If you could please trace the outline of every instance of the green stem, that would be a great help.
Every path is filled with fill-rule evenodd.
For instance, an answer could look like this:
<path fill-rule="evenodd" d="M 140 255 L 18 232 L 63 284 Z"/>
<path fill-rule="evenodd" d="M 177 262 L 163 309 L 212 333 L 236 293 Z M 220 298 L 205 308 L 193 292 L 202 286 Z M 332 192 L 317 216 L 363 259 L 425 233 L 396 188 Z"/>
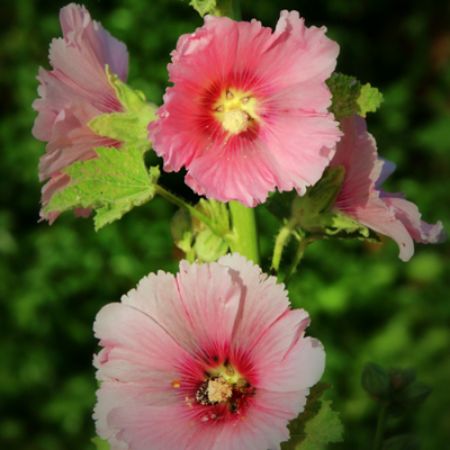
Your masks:
<path fill-rule="evenodd" d="M 275 239 L 274 249 L 272 257 L 271 268 L 272 269 L 278 272 L 281 261 L 282 255 L 284 248 L 288 243 L 291 236 L 292 230 L 290 226 L 287 224 L 282 226 L 279 231 Z"/>
<path fill-rule="evenodd" d="M 254 210 L 251 208 L 246 207 L 237 201 L 231 201 L 229 203 L 234 235 L 234 239 L 230 249 L 237 252 L 251 260 L 257 264 L 259 264 L 259 258 L 257 236 L 257 231 Z"/>
<path fill-rule="evenodd" d="M 183 199 L 173 194 L 169 191 L 159 185 L 156 185 L 156 193 L 170 202 L 181 208 L 187 209 L 191 215 L 202 222 L 209 227 L 212 232 L 219 237 L 223 239 L 231 246 L 235 241 L 230 240 L 228 236 L 223 235 L 223 233 L 218 229 L 210 218 L 191 205 Z"/>
<path fill-rule="evenodd" d="M 379 412 L 378 417 L 376 430 L 373 448 L 373 450 L 381 450 L 382 448 L 384 433 L 386 425 L 386 421 L 388 413 L 388 404 L 383 404 Z"/>

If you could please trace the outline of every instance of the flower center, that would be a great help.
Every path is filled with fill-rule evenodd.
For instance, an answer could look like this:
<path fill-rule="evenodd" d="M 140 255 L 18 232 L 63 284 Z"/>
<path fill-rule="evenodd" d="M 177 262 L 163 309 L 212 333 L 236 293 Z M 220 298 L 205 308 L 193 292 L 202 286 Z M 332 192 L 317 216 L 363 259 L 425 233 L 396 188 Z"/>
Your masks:
<path fill-rule="evenodd" d="M 238 411 L 240 407 L 247 397 L 253 395 L 255 390 L 240 373 L 229 364 L 223 364 L 219 366 L 211 369 L 207 373 L 205 381 L 200 385 L 195 394 L 195 398 L 198 403 L 205 406 L 214 405 L 226 404 L 230 411 L 234 413 Z"/>
<path fill-rule="evenodd" d="M 238 134 L 248 129 L 258 118 L 256 111 L 257 107 L 257 101 L 250 93 L 231 88 L 222 91 L 220 96 L 213 106 L 214 115 L 226 132 L 232 135 Z"/>
<path fill-rule="evenodd" d="M 233 389 L 231 384 L 230 384 L 222 378 L 216 379 L 209 379 L 207 386 L 207 395 L 209 403 L 222 403 L 226 402 L 232 395 Z"/>

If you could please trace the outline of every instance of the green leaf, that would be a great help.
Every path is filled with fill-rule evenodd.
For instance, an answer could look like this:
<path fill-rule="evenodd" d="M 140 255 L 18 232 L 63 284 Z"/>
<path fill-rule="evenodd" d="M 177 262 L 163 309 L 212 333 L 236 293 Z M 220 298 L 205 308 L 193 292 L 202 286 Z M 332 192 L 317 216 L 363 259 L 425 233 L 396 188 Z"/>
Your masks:
<path fill-rule="evenodd" d="M 368 83 L 363 85 L 354 77 L 338 73 L 334 73 L 327 82 L 329 88 L 332 94 L 332 104 L 330 109 L 338 120 L 356 114 L 365 117 L 368 112 L 375 112 L 381 105 L 383 98 L 382 94 L 378 89 L 373 87 Z"/>
<path fill-rule="evenodd" d="M 45 209 L 47 213 L 52 212 L 61 212 L 75 208 L 90 208 L 95 209 L 95 216 L 94 221 L 96 230 L 120 218 L 134 207 L 140 205 L 153 198 L 155 191 L 155 185 L 159 175 L 159 167 L 152 167 L 148 173 L 144 163 L 142 151 L 134 149 L 120 149 L 100 147 L 95 150 L 98 157 L 87 161 L 74 163 L 64 171 L 70 178 L 70 184 L 61 191 L 56 192 Z"/>
<path fill-rule="evenodd" d="M 383 100 L 383 96 L 381 92 L 376 88 L 372 87 L 368 82 L 361 87 L 357 103 L 359 109 L 358 114 L 365 117 L 368 112 L 374 112 L 378 110 Z"/>
<path fill-rule="evenodd" d="M 305 428 L 306 437 L 295 450 L 324 450 L 329 446 L 327 444 L 341 442 L 343 438 L 344 429 L 338 413 L 331 408 L 331 401 L 329 400 L 322 401 L 321 409 L 315 417 L 306 423 Z"/>
<path fill-rule="evenodd" d="M 360 92 L 361 86 L 357 79 L 354 77 L 338 73 L 334 73 L 327 81 L 328 86 L 332 94 L 332 104 L 330 109 L 338 120 L 345 117 L 355 114 L 358 110 L 357 100 Z"/>
<path fill-rule="evenodd" d="M 92 441 L 95 447 L 95 450 L 110 450 L 110 447 L 107 441 L 104 440 L 97 436 L 98 437 L 93 438 Z"/>
<path fill-rule="evenodd" d="M 216 0 L 190 0 L 190 4 L 202 17 L 207 14 L 218 15 L 217 4 Z"/>
<path fill-rule="evenodd" d="M 107 137 L 121 141 L 124 145 L 145 151 L 150 147 L 150 143 L 148 139 L 148 124 L 156 118 L 155 112 L 156 106 L 147 102 L 143 93 L 133 89 L 126 84 L 116 75 L 111 73 L 107 65 L 106 71 L 109 82 L 113 88 L 123 108 L 123 112 L 118 112 L 102 114 L 92 119 L 88 124 L 92 131 L 101 136 Z"/>
<path fill-rule="evenodd" d="M 328 448 L 328 444 L 340 442 L 343 440 L 343 426 L 339 417 L 339 413 L 335 412 L 331 407 L 331 401 L 322 398 L 322 394 L 326 390 L 327 386 L 323 384 L 319 384 L 312 389 L 304 412 L 296 419 L 289 424 L 289 428 L 291 437 L 289 441 L 282 444 L 282 450 L 324 450 Z"/>

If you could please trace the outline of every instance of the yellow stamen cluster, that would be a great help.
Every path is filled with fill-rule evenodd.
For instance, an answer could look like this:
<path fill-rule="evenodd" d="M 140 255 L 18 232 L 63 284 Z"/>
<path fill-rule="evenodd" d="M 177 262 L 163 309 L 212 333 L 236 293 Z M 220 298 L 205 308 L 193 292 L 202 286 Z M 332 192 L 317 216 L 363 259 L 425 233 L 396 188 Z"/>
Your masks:
<path fill-rule="evenodd" d="M 259 119 L 257 112 L 257 101 L 250 93 L 232 88 L 228 88 L 222 92 L 220 96 L 213 106 L 214 116 L 221 124 L 225 131 L 231 135 L 235 135 L 247 130 L 253 123 Z"/>
<path fill-rule="evenodd" d="M 217 379 L 213 379 L 209 380 L 207 388 L 207 393 L 209 402 L 214 403 L 223 403 L 227 401 L 231 397 L 233 393 L 233 389 L 231 385 L 226 381 L 222 377 Z"/>

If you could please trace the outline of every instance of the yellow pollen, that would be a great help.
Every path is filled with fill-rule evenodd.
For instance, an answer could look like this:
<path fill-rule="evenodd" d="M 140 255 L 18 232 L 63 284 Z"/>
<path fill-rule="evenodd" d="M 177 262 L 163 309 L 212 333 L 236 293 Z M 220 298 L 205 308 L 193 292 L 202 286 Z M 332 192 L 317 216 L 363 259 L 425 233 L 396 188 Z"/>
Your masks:
<path fill-rule="evenodd" d="M 213 114 L 222 126 L 225 131 L 231 135 L 238 134 L 248 129 L 254 122 L 259 120 L 259 117 L 257 113 L 257 100 L 248 92 L 241 91 L 233 88 L 230 88 L 223 91 L 218 99 L 213 106 Z"/>
<path fill-rule="evenodd" d="M 181 382 L 178 380 L 173 380 L 171 384 L 173 388 L 178 389 L 181 387 Z"/>
<path fill-rule="evenodd" d="M 248 115 L 240 109 L 236 109 L 225 112 L 223 115 L 222 124 L 224 129 L 232 134 L 237 134 L 247 129 L 249 120 Z"/>
<path fill-rule="evenodd" d="M 213 379 L 209 380 L 207 389 L 207 393 L 209 402 L 214 403 L 223 403 L 227 401 L 233 394 L 233 389 L 231 384 L 221 378 Z"/>

